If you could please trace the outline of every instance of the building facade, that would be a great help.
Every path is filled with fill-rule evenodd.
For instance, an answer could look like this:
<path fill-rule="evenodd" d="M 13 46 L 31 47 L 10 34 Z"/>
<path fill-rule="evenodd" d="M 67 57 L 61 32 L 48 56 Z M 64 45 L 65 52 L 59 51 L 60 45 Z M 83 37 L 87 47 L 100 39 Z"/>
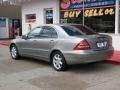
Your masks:
<path fill-rule="evenodd" d="M 16 38 L 16 35 L 14 34 L 18 33 L 18 35 L 21 35 L 22 34 L 22 30 L 20 29 L 18 32 L 18 28 L 21 28 L 21 21 L 20 23 L 21 15 L 21 7 L 20 6 L 10 5 L 6 3 L 1 3 L 1 0 L 0 1 L 0 39 L 11 39 Z"/>
<path fill-rule="evenodd" d="M 22 26 L 23 34 L 25 34 L 31 30 L 31 28 L 35 28 L 33 27 L 40 25 L 40 24 L 51 23 L 49 22 L 54 23 L 59 23 L 59 14 L 60 16 L 59 11 L 59 0 L 32 0 L 31 2 L 25 3 L 22 5 Z"/>
<path fill-rule="evenodd" d="M 97 32 L 104 33 L 114 33 L 118 34 L 119 32 L 119 28 L 118 30 L 119 24 L 119 4 L 119 0 L 35 0 L 28 3 L 24 3 L 22 6 L 22 10 L 23 34 L 29 32 L 29 27 L 30 25 L 33 29 L 36 25 L 43 24 L 60 23 L 73 23 L 82 24 L 86 25 L 90 27 Z"/>

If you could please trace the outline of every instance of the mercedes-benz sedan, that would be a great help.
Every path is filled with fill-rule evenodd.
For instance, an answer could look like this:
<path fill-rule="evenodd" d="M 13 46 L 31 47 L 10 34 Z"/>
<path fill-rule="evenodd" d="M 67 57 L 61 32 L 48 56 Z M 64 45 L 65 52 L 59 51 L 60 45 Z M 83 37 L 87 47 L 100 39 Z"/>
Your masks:
<path fill-rule="evenodd" d="M 112 40 L 110 36 L 106 35 L 98 34 L 93 31 L 87 27 L 86 26 L 78 25 L 71 25 L 65 24 L 63 25 L 43 25 L 36 27 L 30 32 L 26 35 L 22 36 L 22 38 L 12 40 L 11 43 L 10 48 L 10 52 L 13 59 L 19 59 L 20 56 L 30 57 L 46 61 L 50 62 L 53 66 L 55 70 L 60 71 L 65 70 L 67 65 L 85 63 L 91 63 L 105 60 L 111 56 L 113 51 L 112 44 Z"/>

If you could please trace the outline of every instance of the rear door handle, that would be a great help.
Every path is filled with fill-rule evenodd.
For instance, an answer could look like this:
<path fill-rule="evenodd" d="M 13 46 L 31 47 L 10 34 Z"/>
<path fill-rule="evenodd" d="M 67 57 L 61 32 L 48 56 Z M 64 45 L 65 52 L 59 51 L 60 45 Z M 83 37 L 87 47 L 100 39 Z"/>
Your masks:
<path fill-rule="evenodd" d="M 50 40 L 50 47 L 53 47 L 54 45 L 54 40 Z"/>

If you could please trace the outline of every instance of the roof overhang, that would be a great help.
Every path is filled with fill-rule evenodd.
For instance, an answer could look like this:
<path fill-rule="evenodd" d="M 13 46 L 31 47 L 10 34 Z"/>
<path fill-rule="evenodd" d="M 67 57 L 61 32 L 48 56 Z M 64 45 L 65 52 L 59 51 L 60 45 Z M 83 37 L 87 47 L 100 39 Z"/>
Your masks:
<path fill-rule="evenodd" d="M 29 2 L 33 0 L 0 0 L 0 5 L 18 5 L 18 6 L 22 4 L 23 3 Z"/>

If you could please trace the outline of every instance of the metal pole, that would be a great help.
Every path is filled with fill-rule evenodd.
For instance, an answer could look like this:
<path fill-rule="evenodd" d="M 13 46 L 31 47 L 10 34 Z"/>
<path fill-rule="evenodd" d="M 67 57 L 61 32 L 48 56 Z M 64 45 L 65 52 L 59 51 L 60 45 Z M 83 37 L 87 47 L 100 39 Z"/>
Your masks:
<path fill-rule="evenodd" d="M 84 9 L 85 4 L 84 6 L 84 0 L 83 1 L 83 27 L 85 24 L 85 19 L 84 15 L 85 7 Z"/>
<path fill-rule="evenodd" d="M 115 13 L 115 34 L 118 34 L 119 32 L 119 0 L 116 0 L 115 9 L 116 10 Z"/>

